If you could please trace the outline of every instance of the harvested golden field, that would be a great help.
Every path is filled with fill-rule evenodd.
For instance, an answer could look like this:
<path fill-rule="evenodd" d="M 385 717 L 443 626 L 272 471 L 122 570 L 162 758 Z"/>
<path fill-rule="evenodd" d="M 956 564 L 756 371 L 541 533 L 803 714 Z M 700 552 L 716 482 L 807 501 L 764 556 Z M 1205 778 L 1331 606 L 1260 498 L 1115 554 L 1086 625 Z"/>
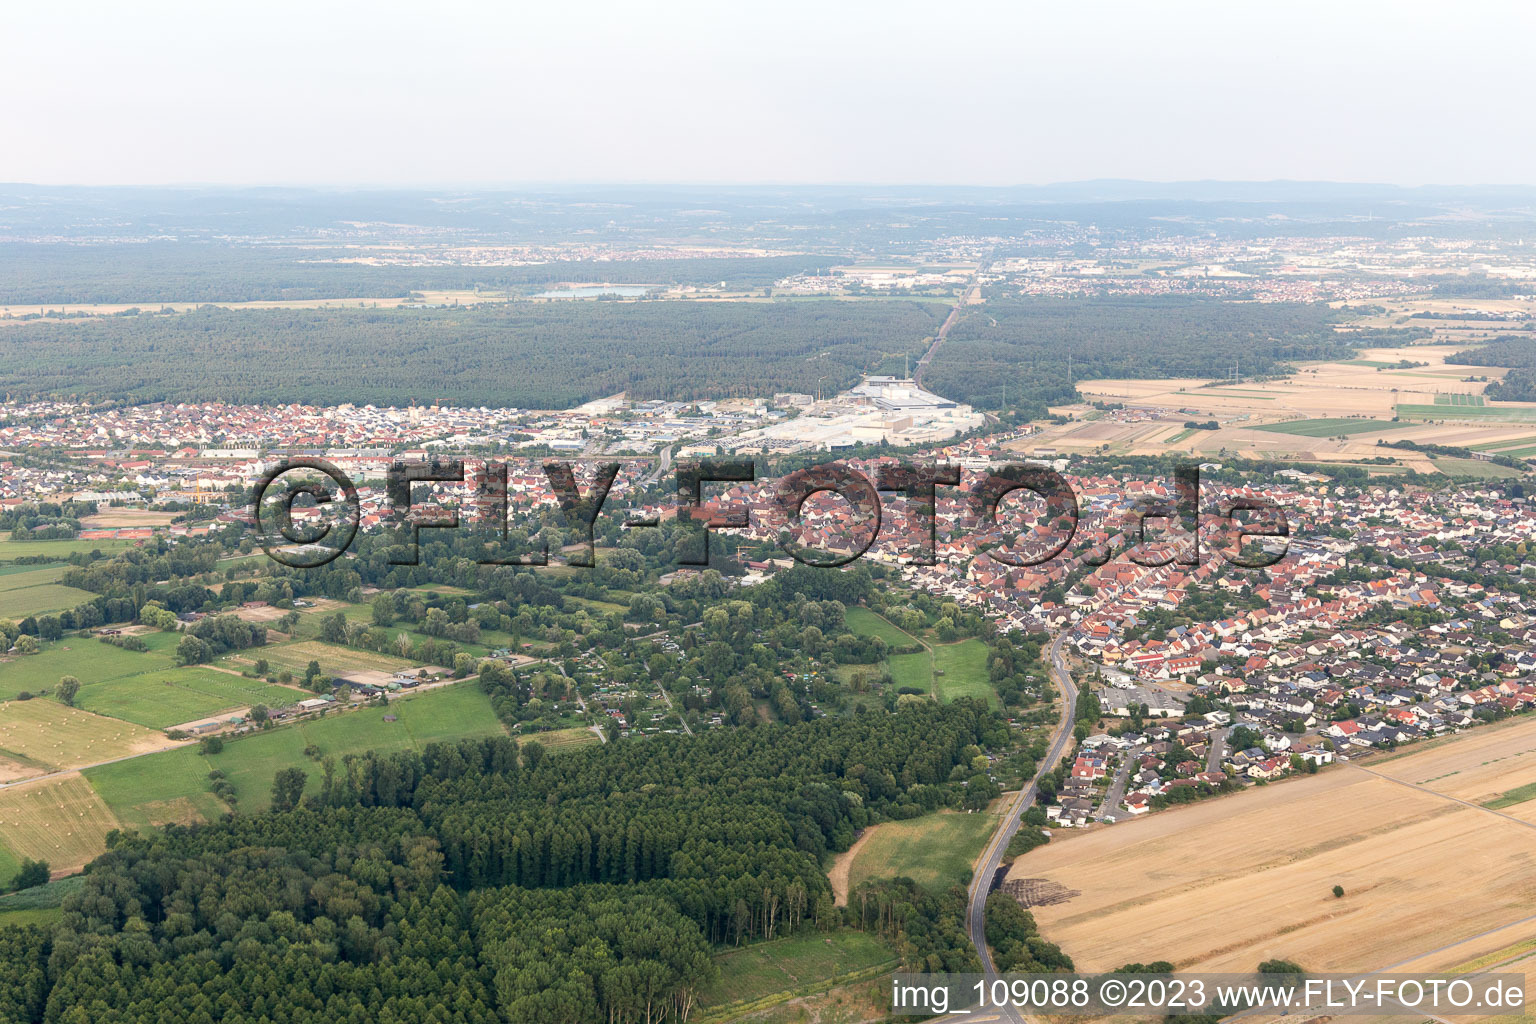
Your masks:
<path fill-rule="evenodd" d="M 259 652 L 250 651 L 230 660 L 252 662 L 258 657 L 267 659 L 271 665 L 290 669 L 301 675 L 311 660 L 317 661 L 322 672 L 332 676 L 357 670 L 369 670 L 391 673 L 412 669 L 413 663 L 396 657 L 371 651 L 357 650 L 316 640 L 308 640 L 261 648 Z"/>
<path fill-rule="evenodd" d="M 1340 411 L 1390 420 L 1398 403 L 1434 404 L 1435 393 L 1481 395 L 1487 383 L 1462 380 L 1469 375 L 1502 377 L 1503 368 L 1459 366 L 1445 363 L 1446 357 L 1466 346 L 1457 345 L 1424 345 L 1362 350 L 1355 359 L 1305 364 L 1292 377 L 1270 381 L 1243 380 L 1228 384 L 1197 379 L 1099 380 L 1080 382 L 1078 388 L 1085 396 L 1148 406 L 1164 406 L 1230 416 L 1249 416 L 1253 422 L 1272 422 L 1289 418 L 1340 416 Z M 1400 368 L 1395 365 L 1404 361 L 1423 365 Z"/>
<path fill-rule="evenodd" d="M 1081 418 L 1051 427 L 1009 446 L 1019 451 L 1045 447 L 1069 452 L 1106 451 L 1112 454 L 1159 455 L 1172 451 L 1217 457 L 1223 452 L 1252 457 L 1335 463 L 1358 462 L 1383 455 L 1377 441 L 1407 441 L 1527 454 L 1536 449 L 1536 405 L 1526 403 L 1487 404 L 1481 396 L 1488 383 L 1463 379 L 1472 375 L 1498 378 L 1504 368 L 1460 366 L 1444 362 L 1466 342 L 1362 350 L 1355 359 L 1305 364 L 1291 377 L 1279 380 L 1218 383 L 1196 379 L 1111 379 L 1079 382 L 1078 391 L 1091 400 L 1120 403 L 1152 412 L 1159 419 L 1128 424 L 1112 418 L 1085 422 L 1086 405 L 1063 410 Z M 1407 467 L 1431 474 L 1439 468 L 1422 454 L 1399 450 L 1386 453 Z M 1221 428 L 1215 431 L 1171 429 L 1187 421 L 1217 420 Z"/>
<path fill-rule="evenodd" d="M 1064 902 L 1032 909 L 1045 934 L 1072 955 L 1080 968 L 1103 969 L 1134 961 L 1170 960 L 1182 970 L 1253 970 L 1261 960 L 1279 957 L 1322 971 L 1376 970 L 1417 956 L 1438 966 L 1456 965 L 1536 934 L 1536 911 L 1536 828 L 1507 816 L 1345 765 L 1324 773 L 1054 841 L 1014 862 L 1008 878 L 1047 879 L 1077 893 Z M 1458 743 L 1488 740 L 1473 733 L 1432 750 L 1385 763 L 1399 778 L 1425 778 L 1444 760 Z M 1330 895 L 1335 884 L 1345 888 L 1343 900 Z"/>
<path fill-rule="evenodd" d="M 88 529 L 136 527 L 156 527 L 169 525 L 176 517 L 177 513 L 130 508 L 109 508 L 107 510 L 81 519 L 82 526 Z"/>
<path fill-rule="evenodd" d="M 73 768 L 126 756 L 169 748 L 178 745 L 159 732 L 116 719 L 93 714 L 49 700 L 39 698 L 26 701 L 10 701 L 0 704 L 0 780 L 24 778 L 56 770 Z"/>
<path fill-rule="evenodd" d="M 0 789 L 0 842 L 17 856 L 46 861 L 55 874 L 77 870 L 104 850 L 106 833 L 119 827 L 119 822 L 85 779 L 77 773 Z"/>
<path fill-rule="evenodd" d="M 1381 775 L 1422 786 L 1431 790 L 1475 803 L 1484 803 L 1536 782 L 1536 720 L 1521 718 L 1442 740 L 1423 750 L 1368 763 L 1369 768 Z"/>

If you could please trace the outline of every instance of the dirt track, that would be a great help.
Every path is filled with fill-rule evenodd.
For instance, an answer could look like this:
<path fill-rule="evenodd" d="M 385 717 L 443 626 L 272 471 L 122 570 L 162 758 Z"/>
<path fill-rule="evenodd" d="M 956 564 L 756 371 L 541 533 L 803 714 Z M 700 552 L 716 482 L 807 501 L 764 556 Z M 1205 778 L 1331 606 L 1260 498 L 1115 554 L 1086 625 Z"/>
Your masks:
<path fill-rule="evenodd" d="M 865 828 L 848 850 L 837 855 L 829 872 L 829 879 L 834 891 L 835 904 L 840 907 L 846 905 L 850 889 L 850 874 L 853 863 L 861 848 L 879 826 L 875 825 Z"/>

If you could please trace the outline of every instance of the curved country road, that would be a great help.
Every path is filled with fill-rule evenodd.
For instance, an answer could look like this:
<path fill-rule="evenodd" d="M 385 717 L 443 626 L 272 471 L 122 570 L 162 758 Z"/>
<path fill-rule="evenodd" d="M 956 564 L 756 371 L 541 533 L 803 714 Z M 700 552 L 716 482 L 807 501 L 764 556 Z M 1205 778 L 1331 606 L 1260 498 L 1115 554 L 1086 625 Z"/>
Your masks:
<path fill-rule="evenodd" d="M 969 891 L 967 930 L 977 950 L 985 974 L 992 975 L 995 969 L 984 935 L 984 907 L 994 877 L 1009 842 L 1018 829 L 1021 815 L 1035 800 L 1037 779 L 1056 765 L 1064 753 L 1073 735 L 1076 694 L 1062 651 L 1068 634 L 1062 633 L 1046 648 L 1050 673 L 1062 696 L 1061 716 L 1051 744 L 1033 779 L 1016 794 L 976 867 Z M 1018 1024 L 1024 1017 L 1012 1008 L 1001 1010 L 998 1019 Z"/>

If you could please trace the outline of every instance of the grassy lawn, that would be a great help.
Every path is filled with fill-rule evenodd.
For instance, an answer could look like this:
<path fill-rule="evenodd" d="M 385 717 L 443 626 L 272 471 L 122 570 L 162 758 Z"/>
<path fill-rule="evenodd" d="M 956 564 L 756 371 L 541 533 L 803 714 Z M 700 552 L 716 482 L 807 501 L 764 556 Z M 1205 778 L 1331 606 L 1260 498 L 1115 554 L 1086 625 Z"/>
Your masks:
<path fill-rule="evenodd" d="M 569 603 L 573 603 L 596 615 L 624 614 L 627 610 L 627 606 L 613 602 L 570 596 L 564 599 Z"/>
<path fill-rule="evenodd" d="M 596 744 L 600 742 L 597 736 L 584 726 L 540 732 L 520 733 L 516 735 L 520 743 L 536 741 L 550 751 L 570 749 Z"/>
<path fill-rule="evenodd" d="M 65 563 L 57 563 L 46 565 L 2 563 L 0 567 L 0 588 L 6 589 L 58 582 L 68 567 Z"/>
<path fill-rule="evenodd" d="M 1500 479 L 1515 478 L 1523 475 L 1520 470 L 1477 460 L 1437 456 L 1430 459 L 1436 468 L 1448 476 L 1465 476 L 1483 479 Z"/>
<path fill-rule="evenodd" d="M 85 884 L 82 876 L 73 876 L 23 890 L 6 894 L 0 897 L 0 913 L 29 909 L 57 908 L 62 904 L 64 897 L 79 890 Z"/>
<path fill-rule="evenodd" d="M 930 649 L 918 653 L 889 656 L 884 665 L 897 687 L 913 687 L 947 701 L 963 696 L 978 697 L 996 706 L 999 700 L 988 678 L 986 666 L 987 648 L 980 639 L 972 638 L 951 644 L 930 644 Z M 883 637 L 890 644 L 911 644 L 915 639 L 866 608 L 848 608 L 847 621 L 856 633 Z"/>
<path fill-rule="evenodd" d="M 63 675 L 74 675 L 86 686 L 153 670 L 173 668 L 174 664 L 170 655 L 163 650 L 132 652 L 90 638 L 67 636 L 61 640 L 46 644 L 39 654 L 15 659 L 0 668 L 0 699 L 12 699 L 23 689 L 35 693 L 52 689 Z M 172 634 L 150 634 L 142 638 L 156 647 L 173 647 L 177 637 Z M 169 645 L 161 641 L 161 636 L 170 641 Z"/>
<path fill-rule="evenodd" d="M 860 606 L 853 606 L 846 610 L 845 620 L 848 628 L 857 635 L 878 637 L 894 648 L 914 643 L 913 638 L 870 609 Z"/>
<path fill-rule="evenodd" d="M 34 572 L 44 569 L 61 569 L 66 563 L 49 563 L 41 565 L 31 563 L 23 564 L 0 562 L 0 577 L 16 574 Z"/>
<path fill-rule="evenodd" d="M 975 861 L 998 822 L 998 817 L 990 813 L 970 813 L 942 811 L 914 819 L 880 824 L 861 846 L 850 868 L 849 881 L 850 891 L 867 879 L 906 876 L 926 886 L 942 889 L 954 884 L 966 884 Z"/>
<path fill-rule="evenodd" d="M 322 759 L 375 750 L 386 752 L 419 749 L 432 742 L 504 733 L 485 696 L 474 683 L 464 683 L 393 700 L 386 708 L 370 706 L 329 714 L 305 723 L 282 726 L 227 741 L 221 753 L 208 756 L 192 745 L 89 769 L 82 774 L 89 791 L 108 816 L 125 827 L 138 828 L 215 819 L 228 809 L 209 790 L 208 772 L 216 768 L 225 772 L 238 795 L 237 811 L 248 813 L 269 807 L 272 781 L 279 768 L 301 766 L 311 777 L 310 792 L 317 792 L 321 769 L 319 760 L 305 755 L 305 748 L 314 745 Z M 595 736 L 582 727 L 519 737 L 520 742 L 536 740 L 551 750 L 571 749 L 599 742 Z M 0 821 L 0 880 L 17 871 L 17 855 L 5 847 L 7 829 Z M 24 708 L 33 704 L 122 728 L 130 727 L 42 700 L 10 705 Z M 101 827 L 80 836 L 91 841 L 91 855 L 100 850 Z M 255 683 L 226 675 L 230 686 Z"/>
<path fill-rule="evenodd" d="M 321 621 L 340 610 L 347 620 L 370 627 L 374 626 L 371 606 L 356 604 L 339 608 L 313 609 L 303 613 L 294 637 L 314 639 L 319 636 Z M 474 643 L 454 641 L 459 649 L 474 656 L 483 657 L 492 649 L 513 646 L 512 635 L 493 630 L 481 630 L 481 641 Z M 414 642 L 434 639 L 416 629 L 417 625 L 398 618 L 390 627 L 377 627 L 389 636 L 392 642 L 401 633 L 408 635 Z"/>
<path fill-rule="evenodd" d="M 1253 426 L 1251 429 L 1269 432 L 1318 438 L 1344 436 L 1365 433 L 1404 429 L 1404 425 L 1380 420 L 1339 418 L 1319 418 Z"/>
<path fill-rule="evenodd" d="M 1536 444 L 1536 436 L 1527 435 L 1523 437 L 1469 445 L 1465 446 L 1474 451 L 1485 452 L 1497 452 L 1517 448 L 1529 448 Z"/>
<path fill-rule="evenodd" d="M 999 706 L 999 700 L 990 682 L 987 670 L 988 649 L 980 639 L 971 638 L 957 643 L 934 645 L 933 650 L 935 674 L 934 679 L 940 700 L 951 701 L 960 697 L 973 697 L 983 699 L 993 706 Z"/>
<path fill-rule="evenodd" d="M 62 907 L 6 910 L 0 908 L 0 927 L 21 927 L 32 925 L 46 927 L 57 922 L 62 917 Z"/>
<path fill-rule="evenodd" d="M 84 881 L 82 876 L 73 876 L 21 891 L 0 896 L 0 927 L 53 924 L 62 914 L 61 904 L 65 896 L 80 889 Z M 4 880 L 8 881 L 11 875 L 4 875 Z"/>
<path fill-rule="evenodd" d="M 221 754 L 204 755 L 193 745 L 87 771 L 88 781 L 126 825 L 141 827 L 217 816 L 225 809 L 209 791 L 208 771 L 217 768 L 225 772 L 239 799 L 238 810 L 248 812 L 269 807 L 272 781 L 279 769 L 290 766 L 304 767 L 314 781 L 321 776 L 321 765 L 304 754 L 306 747 L 315 745 L 323 756 L 341 757 L 370 750 L 389 752 L 421 748 L 428 743 L 502 732 L 484 694 L 471 682 L 392 701 L 387 708 L 362 707 L 327 715 L 307 723 L 284 726 L 227 741 Z M 384 722 L 385 714 L 396 716 L 396 722 Z"/>
<path fill-rule="evenodd" d="M 898 687 L 915 687 L 925 693 L 931 693 L 933 689 L 932 659 L 930 654 L 926 651 L 918 653 L 893 656 L 887 659 L 887 667 L 892 678 Z"/>
<path fill-rule="evenodd" d="M 83 687 L 76 704 L 86 710 L 153 728 L 163 729 L 238 707 L 262 703 L 270 708 L 294 703 L 305 698 L 306 694 L 290 687 L 273 685 L 204 667 L 195 666 L 167 669 L 116 679 Z"/>
<path fill-rule="evenodd" d="M 700 1012 L 706 1015 L 713 1009 L 732 1004 L 753 1001 L 778 993 L 804 989 L 849 973 L 896 962 L 892 949 L 870 933 L 843 928 L 830 934 L 817 933 L 758 943 L 720 954 L 714 958 L 720 969 L 719 978 L 700 992 Z"/>
<path fill-rule="evenodd" d="M 20 858 L 5 845 L 4 831 L 0 831 L 0 882 L 8 885 L 20 868 Z"/>

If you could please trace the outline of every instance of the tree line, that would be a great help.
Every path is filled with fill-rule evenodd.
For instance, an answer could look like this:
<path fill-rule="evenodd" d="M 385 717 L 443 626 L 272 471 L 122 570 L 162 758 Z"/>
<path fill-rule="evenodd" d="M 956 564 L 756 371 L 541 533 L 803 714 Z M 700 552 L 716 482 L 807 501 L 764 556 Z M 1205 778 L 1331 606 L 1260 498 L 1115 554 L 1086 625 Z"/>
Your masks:
<path fill-rule="evenodd" d="M 355 251 L 242 246 L 189 242 L 91 245 L 12 242 L 0 246 L 0 259 L 9 269 L 0 288 L 0 304 L 49 307 L 102 303 L 143 303 L 143 313 L 153 313 L 161 302 L 219 303 L 360 298 L 404 298 L 417 291 L 477 289 L 517 294 L 563 282 L 671 286 L 724 284 L 733 289 L 756 288 L 821 265 L 824 259 L 808 256 L 553 262 L 522 266 L 375 266 L 353 262 Z"/>
<path fill-rule="evenodd" d="M 1501 335 L 1488 344 L 1456 353 L 1446 358 L 1446 363 L 1463 365 L 1510 368 L 1501 378 L 1491 379 L 1483 394 L 1486 398 L 1497 401 L 1536 401 L 1536 338 L 1519 335 Z M 1455 418 L 1455 409 L 1448 406 L 1446 413 L 1448 418 Z"/>
<path fill-rule="evenodd" d="M 819 301 L 766 303 L 530 303 L 446 309 L 363 310 L 359 309 L 235 310 L 213 307 L 175 316 L 42 321 L 13 325 L 0 335 L 0 391 L 25 396 L 60 394 L 134 402 L 201 401 L 407 404 L 412 401 L 471 406 L 563 408 L 624 390 L 635 399 L 695 400 L 848 387 L 887 361 L 918 354 L 939 323 L 927 304 L 903 301 L 868 303 Z"/>

